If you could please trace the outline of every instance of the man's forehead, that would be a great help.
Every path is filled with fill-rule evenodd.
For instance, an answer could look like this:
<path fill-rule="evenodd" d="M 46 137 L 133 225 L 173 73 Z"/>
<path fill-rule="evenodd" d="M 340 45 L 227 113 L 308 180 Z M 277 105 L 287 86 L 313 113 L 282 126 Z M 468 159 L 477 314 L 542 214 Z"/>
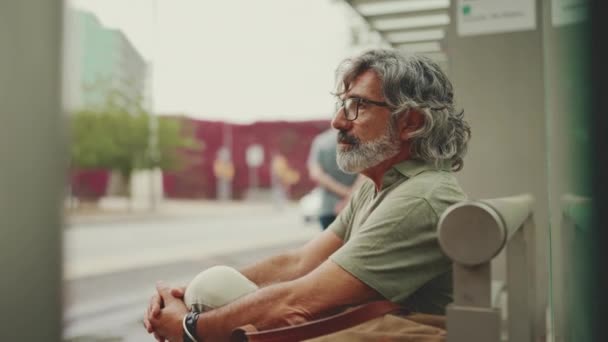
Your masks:
<path fill-rule="evenodd" d="M 382 84 L 380 79 L 376 72 L 372 70 L 366 70 L 366 71 L 357 76 L 353 80 L 349 85 L 348 89 L 345 93 L 349 96 L 354 96 L 366 98 L 371 99 L 383 99 Z"/>

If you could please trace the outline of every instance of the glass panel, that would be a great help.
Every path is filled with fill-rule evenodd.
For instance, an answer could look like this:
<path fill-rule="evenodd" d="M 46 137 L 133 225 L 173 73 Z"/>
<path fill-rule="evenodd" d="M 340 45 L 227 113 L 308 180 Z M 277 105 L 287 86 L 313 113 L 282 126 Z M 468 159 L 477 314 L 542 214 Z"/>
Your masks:
<path fill-rule="evenodd" d="M 555 341 L 592 341 L 590 311 L 592 300 L 588 285 L 595 264 L 590 258 L 593 242 L 593 232 L 596 228 L 592 223 L 592 179 L 591 168 L 592 138 L 590 129 L 591 119 L 591 81 L 589 77 L 589 22 L 584 13 L 585 1 L 576 1 L 578 8 L 567 1 L 552 0 L 550 8 L 545 2 L 543 39 L 545 74 L 545 91 L 547 130 L 548 187 L 550 214 L 550 239 L 551 295 L 552 321 Z"/>

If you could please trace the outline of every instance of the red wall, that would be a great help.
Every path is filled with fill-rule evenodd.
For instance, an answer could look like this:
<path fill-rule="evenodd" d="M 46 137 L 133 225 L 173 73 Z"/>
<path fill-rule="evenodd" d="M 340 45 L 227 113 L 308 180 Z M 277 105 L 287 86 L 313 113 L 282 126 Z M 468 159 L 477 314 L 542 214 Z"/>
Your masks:
<path fill-rule="evenodd" d="M 163 178 L 166 197 L 174 198 L 216 198 L 216 180 L 213 170 L 213 166 L 218 150 L 224 143 L 225 135 L 227 140 L 231 136 L 232 156 L 235 172 L 232 182 L 232 188 L 233 198 L 242 199 L 249 186 L 249 176 L 246 161 L 246 149 L 253 144 L 260 144 L 264 150 L 264 162 L 258 169 L 258 178 L 259 186 L 263 188 L 270 188 L 270 162 L 273 154 L 279 153 L 286 157 L 290 168 L 297 170 L 300 175 L 300 181 L 290 187 L 289 194 L 291 198 L 299 198 L 315 186 L 309 179 L 306 164 L 310 146 L 313 138 L 329 126 L 329 121 L 315 121 L 293 122 L 280 121 L 266 122 L 257 122 L 248 125 L 230 124 L 222 122 L 189 119 L 187 123 L 194 128 L 196 139 L 202 143 L 203 147 L 198 156 L 193 156 L 191 165 L 182 171 L 165 173 Z"/>
<path fill-rule="evenodd" d="M 105 195 L 109 179 L 109 172 L 102 169 L 100 170 L 80 170 L 72 172 L 71 177 L 71 191 L 73 195 L 81 199 L 95 200 Z"/>

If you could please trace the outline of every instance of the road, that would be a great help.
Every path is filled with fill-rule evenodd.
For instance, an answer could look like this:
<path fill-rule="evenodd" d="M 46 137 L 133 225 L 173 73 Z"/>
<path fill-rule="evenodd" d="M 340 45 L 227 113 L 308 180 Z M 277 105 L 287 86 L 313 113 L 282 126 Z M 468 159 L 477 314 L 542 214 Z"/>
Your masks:
<path fill-rule="evenodd" d="M 318 234 L 319 230 L 315 224 L 305 224 L 294 207 L 288 207 L 281 211 L 267 205 L 249 206 L 240 205 L 228 208 L 224 206 L 206 207 L 194 212 L 144 216 L 128 219 L 76 221 L 65 231 L 64 248 L 65 259 L 64 336 L 65 341 L 121 341 L 130 342 L 151 341 L 150 336 L 145 333 L 140 322 L 144 308 L 157 280 L 163 280 L 170 284 L 184 284 L 202 269 L 219 263 L 238 267 L 270 254 L 298 246 Z"/>

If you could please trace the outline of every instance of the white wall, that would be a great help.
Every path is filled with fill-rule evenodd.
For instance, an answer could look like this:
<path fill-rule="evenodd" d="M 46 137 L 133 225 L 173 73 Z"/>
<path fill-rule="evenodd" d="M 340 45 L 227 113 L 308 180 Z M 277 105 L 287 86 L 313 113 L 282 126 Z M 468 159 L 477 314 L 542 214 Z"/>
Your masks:
<path fill-rule="evenodd" d="M 537 285 L 538 305 L 546 306 L 548 289 L 548 222 L 546 131 L 544 88 L 542 31 L 541 13 L 537 11 L 537 29 L 526 31 L 461 37 L 456 32 L 456 7 L 453 3 L 451 15 L 453 19 L 448 30 L 446 51 L 448 55 L 449 74 L 454 86 L 457 105 L 465 110 L 465 117 L 471 126 L 472 134 L 469 151 L 459 178 L 464 189 L 472 199 L 500 197 L 530 192 L 536 199 L 535 209 L 537 262 L 536 270 L 542 276 Z M 498 262 L 492 274 L 495 279 L 504 279 L 504 255 Z M 538 313 L 538 325 L 545 319 Z"/>

